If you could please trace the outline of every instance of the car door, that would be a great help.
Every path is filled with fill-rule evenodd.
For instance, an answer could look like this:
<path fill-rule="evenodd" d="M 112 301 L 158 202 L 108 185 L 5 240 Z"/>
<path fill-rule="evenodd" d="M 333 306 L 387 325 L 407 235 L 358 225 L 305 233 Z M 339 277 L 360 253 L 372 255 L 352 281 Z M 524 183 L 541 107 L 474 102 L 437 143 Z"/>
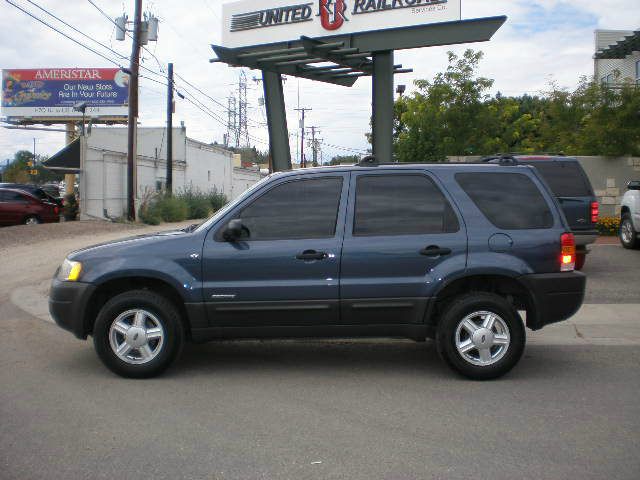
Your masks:
<path fill-rule="evenodd" d="M 203 293 L 210 325 L 214 327 L 305 326 L 339 323 L 339 269 L 349 178 L 349 173 L 288 175 L 267 184 L 229 213 L 208 234 L 203 250 Z M 233 219 L 241 219 L 244 234 L 235 241 L 226 241 L 223 235 L 226 225 Z"/>
<path fill-rule="evenodd" d="M 463 271 L 466 263 L 467 239 L 463 223 L 448 197 L 431 175 L 423 170 L 388 170 L 352 172 L 349 204 L 341 264 L 341 311 L 343 324 L 403 324 L 422 323 L 428 299 L 449 271 Z"/>
<path fill-rule="evenodd" d="M 0 189 L 0 225 L 9 224 L 9 214 L 10 206 L 8 201 L 9 199 L 8 192 Z"/>
<path fill-rule="evenodd" d="M 22 223 L 29 210 L 30 201 L 27 195 L 21 193 L 13 190 L 5 190 L 1 193 L 0 202 L 0 221 L 7 225 L 14 225 Z"/>

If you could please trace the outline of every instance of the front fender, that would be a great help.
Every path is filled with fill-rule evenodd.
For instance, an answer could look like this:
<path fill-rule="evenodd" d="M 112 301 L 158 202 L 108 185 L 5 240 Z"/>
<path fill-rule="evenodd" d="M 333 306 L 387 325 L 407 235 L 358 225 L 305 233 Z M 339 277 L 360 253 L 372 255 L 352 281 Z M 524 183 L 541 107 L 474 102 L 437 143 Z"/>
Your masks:
<path fill-rule="evenodd" d="M 149 278 L 162 281 L 173 287 L 179 294 L 185 303 L 202 302 L 202 287 L 200 277 L 200 261 L 182 262 L 157 256 L 124 256 L 105 259 L 98 261 L 88 261 L 86 267 L 83 262 L 83 272 L 82 281 L 91 283 L 97 286 L 116 279 L 137 278 Z"/>

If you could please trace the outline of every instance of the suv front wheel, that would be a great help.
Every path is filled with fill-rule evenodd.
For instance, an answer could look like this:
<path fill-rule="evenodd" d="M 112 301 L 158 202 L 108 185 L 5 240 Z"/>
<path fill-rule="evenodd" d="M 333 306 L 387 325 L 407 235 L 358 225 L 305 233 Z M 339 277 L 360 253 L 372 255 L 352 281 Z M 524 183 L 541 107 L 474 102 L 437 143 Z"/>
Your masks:
<path fill-rule="evenodd" d="M 522 356 L 526 337 L 523 323 L 516 310 L 503 297 L 489 293 L 472 293 L 457 297 L 450 301 L 442 314 L 438 327 L 436 338 L 437 348 L 440 355 L 450 367 L 468 378 L 479 380 L 493 379 L 502 376 L 513 368 Z"/>
<path fill-rule="evenodd" d="M 137 290 L 123 293 L 112 298 L 101 309 L 96 320 L 93 333 L 94 345 L 98 356 L 109 369 L 121 376 L 133 378 L 146 378 L 156 376 L 165 370 L 175 359 L 181 351 L 184 339 L 183 328 L 179 313 L 175 305 L 156 293 L 146 290 Z"/>

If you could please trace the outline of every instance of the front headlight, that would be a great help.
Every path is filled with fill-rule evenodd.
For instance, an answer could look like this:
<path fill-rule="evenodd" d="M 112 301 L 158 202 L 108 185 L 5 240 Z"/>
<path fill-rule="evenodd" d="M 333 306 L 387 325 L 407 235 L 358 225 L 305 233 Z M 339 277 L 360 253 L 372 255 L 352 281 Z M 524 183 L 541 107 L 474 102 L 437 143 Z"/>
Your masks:
<path fill-rule="evenodd" d="M 58 275 L 58 279 L 62 281 L 77 281 L 79 277 L 82 270 L 82 265 L 80 262 L 72 261 L 65 259 L 60 268 Z"/>

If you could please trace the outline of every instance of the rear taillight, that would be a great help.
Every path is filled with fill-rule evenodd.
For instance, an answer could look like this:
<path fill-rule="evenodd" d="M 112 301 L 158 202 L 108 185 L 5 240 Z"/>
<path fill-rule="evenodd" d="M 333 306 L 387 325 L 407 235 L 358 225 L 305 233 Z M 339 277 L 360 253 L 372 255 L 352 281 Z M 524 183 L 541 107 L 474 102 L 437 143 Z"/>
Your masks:
<path fill-rule="evenodd" d="M 59 208 L 58 206 L 54 206 L 54 214 L 57 215 L 59 214 Z"/>
<path fill-rule="evenodd" d="M 591 205 L 591 223 L 594 224 L 598 222 L 599 214 L 599 206 L 598 202 L 592 202 Z"/>
<path fill-rule="evenodd" d="M 572 233 L 564 233 L 561 237 L 561 254 L 560 258 L 561 262 L 561 271 L 573 271 L 575 268 L 576 253 L 575 238 Z"/>

